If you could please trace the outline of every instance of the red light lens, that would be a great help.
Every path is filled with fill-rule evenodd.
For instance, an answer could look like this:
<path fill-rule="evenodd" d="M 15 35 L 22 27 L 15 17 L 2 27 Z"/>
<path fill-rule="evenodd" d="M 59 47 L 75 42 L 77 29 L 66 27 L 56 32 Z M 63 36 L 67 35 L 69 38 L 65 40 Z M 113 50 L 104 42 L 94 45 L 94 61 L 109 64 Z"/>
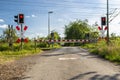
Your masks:
<path fill-rule="evenodd" d="M 102 21 L 105 21 L 105 18 L 102 18 Z"/>
<path fill-rule="evenodd" d="M 19 18 L 23 18 L 23 15 L 20 15 Z"/>

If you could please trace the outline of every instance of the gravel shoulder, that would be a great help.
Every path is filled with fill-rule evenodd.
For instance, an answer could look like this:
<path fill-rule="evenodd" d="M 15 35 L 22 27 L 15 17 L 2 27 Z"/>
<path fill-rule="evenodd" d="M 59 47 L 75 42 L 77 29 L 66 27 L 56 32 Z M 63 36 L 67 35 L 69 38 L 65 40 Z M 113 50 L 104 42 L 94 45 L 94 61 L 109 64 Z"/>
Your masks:
<path fill-rule="evenodd" d="M 36 64 L 36 62 L 38 55 L 33 55 L 35 56 L 29 56 L 21 58 L 21 59 L 10 62 L 8 62 L 4 64 L 0 64 L 0 80 L 22 80 L 24 77 L 25 79 L 24 74 L 25 72 L 29 71 L 31 67 L 35 64 Z"/>

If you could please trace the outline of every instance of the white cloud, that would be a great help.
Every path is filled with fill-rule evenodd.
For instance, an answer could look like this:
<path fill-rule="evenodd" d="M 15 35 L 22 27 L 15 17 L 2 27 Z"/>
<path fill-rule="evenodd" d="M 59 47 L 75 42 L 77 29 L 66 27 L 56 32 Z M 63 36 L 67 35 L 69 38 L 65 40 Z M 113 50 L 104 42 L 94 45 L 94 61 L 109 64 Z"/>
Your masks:
<path fill-rule="evenodd" d="M 8 27 L 8 25 L 4 24 L 2 25 L 0 25 L 0 28 L 4 29 Z"/>
<path fill-rule="evenodd" d="M 0 19 L 0 22 L 4 22 L 4 20 L 2 19 Z"/>
<path fill-rule="evenodd" d="M 37 17 L 37 16 L 33 14 L 33 15 L 30 16 L 34 18 L 35 17 Z"/>
<path fill-rule="evenodd" d="M 29 39 L 40 37 L 45 37 L 45 35 L 47 35 L 42 33 L 29 31 L 25 33 L 25 36 L 31 38 Z"/>
<path fill-rule="evenodd" d="M 67 22 L 67 20 L 65 19 L 60 18 L 59 17 L 58 22 Z"/>
<path fill-rule="evenodd" d="M 63 22 L 65 20 L 62 19 L 58 19 L 59 22 Z"/>
<path fill-rule="evenodd" d="M 33 14 L 30 16 L 26 16 L 26 18 L 33 18 L 37 17 L 37 16 Z"/>
<path fill-rule="evenodd" d="M 26 18 L 30 18 L 30 16 L 26 16 Z"/>

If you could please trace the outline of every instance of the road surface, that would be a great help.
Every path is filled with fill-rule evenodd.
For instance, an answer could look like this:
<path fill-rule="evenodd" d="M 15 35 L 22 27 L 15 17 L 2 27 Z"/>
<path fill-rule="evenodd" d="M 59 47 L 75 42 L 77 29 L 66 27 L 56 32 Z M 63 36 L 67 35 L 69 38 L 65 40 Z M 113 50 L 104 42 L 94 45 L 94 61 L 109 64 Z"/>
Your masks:
<path fill-rule="evenodd" d="M 55 50 L 50 50 L 52 51 L 45 52 L 37 57 L 36 63 L 29 71 L 25 73 L 25 78 L 22 79 L 24 80 L 120 80 L 120 66 L 118 65 L 116 65 L 110 62 L 100 58 L 94 55 L 88 54 L 90 53 L 86 50 L 81 48 L 75 47 L 63 47 L 63 48 Z"/>

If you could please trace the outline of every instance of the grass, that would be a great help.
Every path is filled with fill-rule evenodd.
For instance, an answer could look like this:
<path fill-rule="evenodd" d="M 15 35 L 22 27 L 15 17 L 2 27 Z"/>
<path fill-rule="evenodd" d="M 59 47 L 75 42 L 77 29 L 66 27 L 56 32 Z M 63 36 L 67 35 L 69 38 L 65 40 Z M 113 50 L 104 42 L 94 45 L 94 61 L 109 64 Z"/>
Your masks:
<path fill-rule="evenodd" d="M 38 54 L 39 53 L 43 51 L 40 49 L 36 49 L 36 52 L 35 49 L 30 49 L 32 50 L 27 50 L 13 51 L 1 51 L 0 54 L 0 61 L 1 65 L 2 63 L 14 61 L 14 60 L 19 59 L 26 56 Z"/>
<path fill-rule="evenodd" d="M 10 62 L 16 60 L 16 59 L 20 59 L 21 57 L 25 57 L 26 56 L 38 54 L 43 51 L 46 50 L 55 49 L 56 48 L 60 48 L 61 46 L 55 43 L 54 46 L 50 45 L 50 47 L 45 47 L 44 46 L 44 45 L 46 46 L 46 44 L 41 44 L 40 43 L 40 46 L 38 42 L 36 46 L 36 51 L 35 48 L 35 44 L 30 42 L 29 43 L 23 44 L 23 48 L 24 49 L 20 50 L 20 44 L 18 44 L 14 43 L 13 45 L 13 49 L 11 49 L 8 45 L 8 43 L 2 43 L 0 46 L 0 63 Z M 43 47 L 42 49 L 41 45 L 42 45 Z"/>
<path fill-rule="evenodd" d="M 104 40 L 99 41 L 96 43 L 92 43 L 83 45 L 82 47 L 84 48 L 88 48 L 91 53 L 94 54 L 100 55 L 102 57 L 110 61 L 117 62 L 119 62 L 120 64 L 120 39 L 119 38 L 115 40 L 111 40 L 111 41 L 110 45 L 106 45 L 106 41 Z"/>

